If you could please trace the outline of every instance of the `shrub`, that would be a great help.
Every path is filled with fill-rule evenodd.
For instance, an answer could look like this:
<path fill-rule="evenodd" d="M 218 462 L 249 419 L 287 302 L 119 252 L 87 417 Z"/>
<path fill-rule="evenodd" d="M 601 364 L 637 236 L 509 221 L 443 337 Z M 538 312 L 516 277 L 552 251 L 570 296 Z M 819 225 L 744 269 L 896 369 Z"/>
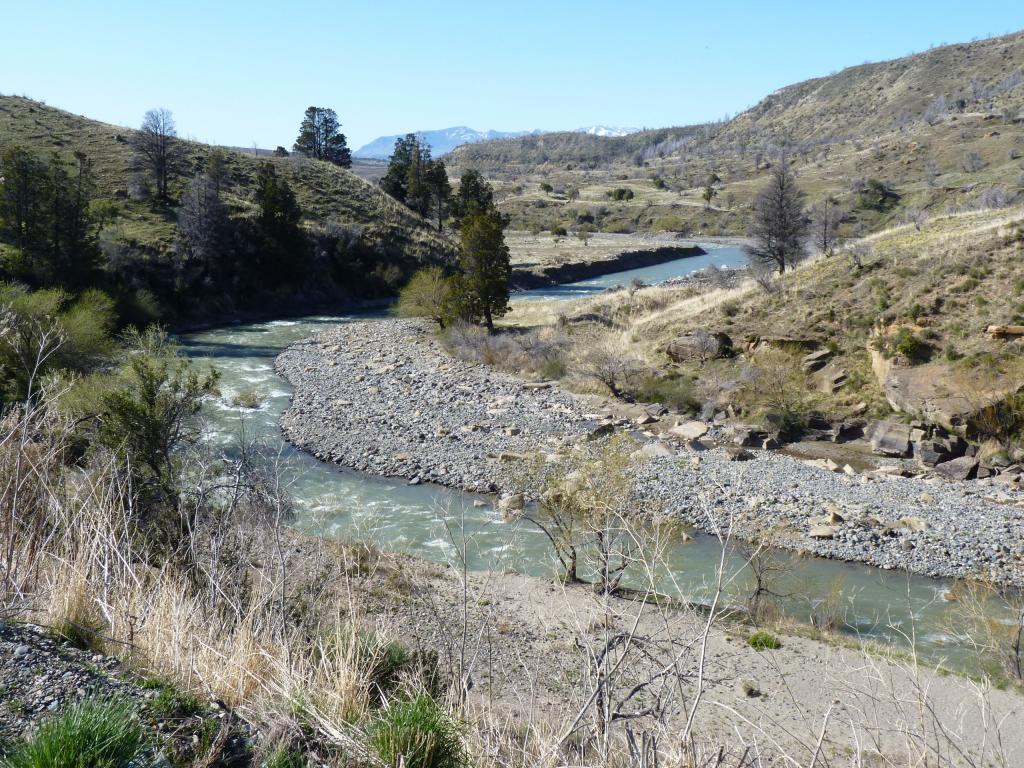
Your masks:
<path fill-rule="evenodd" d="M 738 399 L 747 412 L 761 419 L 765 425 L 783 432 L 798 433 L 806 428 L 815 401 L 807 387 L 806 377 L 800 365 L 799 354 L 771 348 L 756 355 L 752 365 L 743 372 Z"/>
<path fill-rule="evenodd" d="M 551 232 L 552 236 L 557 237 L 564 237 L 568 235 L 567 231 L 565 227 L 560 225 L 556 225 L 551 228 Z"/>
<path fill-rule="evenodd" d="M 450 298 L 452 286 L 441 267 L 427 267 L 417 271 L 400 291 L 395 313 L 400 317 L 426 317 L 444 327 L 446 310 Z"/>
<path fill-rule="evenodd" d="M 626 201 L 634 199 L 634 193 L 631 189 L 624 187 L 619 187 L 608 192 L 606 196 L 616 201 Z"/>
<path fill-rule="evenodd" d="M 370 727 L 370 743 L 380 758 L 390 766 L 403 766 L 407 768 L 459 768 L 466 764 L 466 753 L 462 742 L 460 725 L 443 711 L 433 698 L 424 694 L 407 701 L 395 702 Z"/>
<path fill-rule="evenodd" d="M 758 651 L 765 650 L 775 650 L 781 648 L 781 642 L 773 635 L 764 631 L 757 631 L 748 638 L 748 645 Z"/>
<path fill-rule="evenodd" d="M 126 702 L 108 699 L 93 699 L 68 706 L 61 714 L 44 722 L 34 736 L 17 747 L 0 761 L 1 768 L 125 768 L 138 763 L 146 744 L 144 733 L 133 708 Z"/>
<path fill-rule="evenodd" d="M 667 376 L 650 376 L 643 378 L 633 394 L 637 401 L 660 403 L 673 410 L 686 413 L 692 413 L 700 407 L 694 391 L 694 385 L 691 379 L 678 375 Z"/>

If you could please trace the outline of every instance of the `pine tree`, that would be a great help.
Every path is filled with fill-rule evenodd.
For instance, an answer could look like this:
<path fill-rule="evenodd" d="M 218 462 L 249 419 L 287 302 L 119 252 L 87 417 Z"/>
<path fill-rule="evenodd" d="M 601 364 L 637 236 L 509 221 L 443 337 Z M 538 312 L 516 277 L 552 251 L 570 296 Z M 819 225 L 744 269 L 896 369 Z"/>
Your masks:
<path fill-rule="evenodd" d="M 503 219 L 494 207 L 487 210 L 475 212 L 463 221 L 461 236 L 461 248 L 460 265 L 476 315 L 483 318 L 489 331 L 494 332 L 493 319 L 504 315 L 508 310 L 509 291 L 508 286 L 511 275 L 510 254 L 503 237 Z"/>
<path fill-rule="evenodd" d="M 493 190 L 489 184 L 477 170 L 469 170 L 463 173 L 458 190 L 451 203 L 451 213 L 457 226 L 461 226 L 462 222 L 477 213 L 488 211 L 494 207 L 494 199 Z"/>
<path fill-rule="evenodd" d="M 340 124 L 334 109 L 311 106 L 305 111 L 299 135 L 294 144 L 294 150 L 311 158 L 327 161 L 344 168 L 350 168 L 352 163 L 351 152 L 347 145 L 346 137 L 340 131 Z"/>

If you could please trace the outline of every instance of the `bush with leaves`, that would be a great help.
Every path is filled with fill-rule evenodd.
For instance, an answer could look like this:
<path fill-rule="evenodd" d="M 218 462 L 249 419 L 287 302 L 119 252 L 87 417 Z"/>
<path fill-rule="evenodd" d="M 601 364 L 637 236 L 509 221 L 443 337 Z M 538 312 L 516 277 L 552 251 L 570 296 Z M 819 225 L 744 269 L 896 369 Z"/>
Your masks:
<path fill-rule="evenodd" d="M 35 397 L 45 376 L 58 371 L 85 373 L 107 362 L 116 348 L 110 335 L 115 321 L 113 302 L 99 290 L 86 290 L 75 301 L 64 291 L 57 289 L 29 291 L 20 286 L 0 283 L 0 403 Z"/>
<path fill-rule="evenodd" d="M 177 496 L 177 478 L 176 455 L 179 449 L 195 444 L 200 437 L 196 420 L 203 398 L 215 394 L 218 377 L 214 370 L 201 374 L 194 369 L 162 329 L 151 327 L 143 332 L 130 330 L 125 334 L 126 357 L 100 389 L 96 406 L 96 442 L 124 459 L 130 470 L 136 492 L 155 504 L 139 507 L 151 510 L 162 502 L 172 502 Z"/>

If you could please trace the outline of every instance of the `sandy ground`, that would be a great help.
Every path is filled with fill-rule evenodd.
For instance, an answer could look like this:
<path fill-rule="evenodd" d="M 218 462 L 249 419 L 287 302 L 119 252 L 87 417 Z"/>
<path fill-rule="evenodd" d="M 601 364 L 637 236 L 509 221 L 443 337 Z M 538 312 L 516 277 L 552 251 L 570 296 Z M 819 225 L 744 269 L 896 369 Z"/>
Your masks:
<path fill-rule="evenodd" d="M 695 732 L 699 743 L 761 753 L 766 765 L 793 764 L 778 757 L 781 752 L 808 766 L 820 736 L 822 756 L 846 760 L 859 753 L 864 765 L 891 764 L 875 760 L 878 752 L 898 765 L 971 765 L 964 755 L 984 760 L 976 764 L 1024 765 L 1024 730 L 1014 726 L 1024 715 L 1024 699 L 1019 690 L 995 690 L 969 680 L 841 646 L 774 630 L 782 647 L 757 651 L 746 642 L 754 627 L 723 617 L 712 623 L 701 651 L 708 614 L 680 607 L 659 607 L 650 601 L 602 596 L 586 585 L 566 586 L 541 579 L 508 573 L 465 573 L 454 564 L 447 567 L 402 556 L 381 556 L 372 569 L 359 576 L 338 577 L 345 568 L 318 572 L 318 578 L 359 608 L 363 618 L 414 646 L 437 651 L 442 667 L 469 680 L 471 713 L 490 723 L 505 716 L 516 723 L 532 722 L 556 733 L 566 733 L 575 719 L 590 723 L 596 708 L 587 702 L 594 689 L 594 660 L 606 641 L 621 634 L 633 639 L 633 650 L 621 655 L 621 672 L 610 686 L 615 701 L 671 660 L 677 667 L 680 698 L 663 714 L 668 734 L 681 734 L 691 707 L 696 703 Z M 323 542 L 309 539 L 295 551 L 322 551 Z M 926 743 L 932 751 L 928 763 L 913 761 Z M 652 724 L 641 718 L 633 723 L 637 731 Z"/>

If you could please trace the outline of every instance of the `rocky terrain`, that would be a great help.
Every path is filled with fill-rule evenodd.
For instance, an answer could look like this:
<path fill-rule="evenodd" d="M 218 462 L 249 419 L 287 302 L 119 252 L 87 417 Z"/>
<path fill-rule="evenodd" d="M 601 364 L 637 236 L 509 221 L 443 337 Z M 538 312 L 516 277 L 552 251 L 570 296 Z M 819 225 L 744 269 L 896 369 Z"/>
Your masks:
<path fill-rule="evenodd" d="M 81 648 L 37 626 L 0 621 L 0 743 L 8 744 L 31 733 L 40 721 L 72 704 L 92 697 L 126 700 L 136 706 L 140 718 L 150 736 L 153 766 L 168 766 L 198 759 L 211 761 L 196 764 L 227 766 L 237 764 L 248 750 L 249 737 L 245 726 L 221 705 L 181 694 L 168 684 L 156 678 L 142 678 L 125 668 L 117 658 Z"/>
<path fill-rule="evenodd" d="M 474 492 L 509 493 L 521 480 L 523 459 L 536 452 L 555 453 L 589 437 L 627 428 L 646 444 L 638 488 L 667 511 L 702 530 L 728 523 L 741 535 L 755 536 L 772 529 L 781 545 L 826 556 L 940 577 L 983 576 L 1006 582 L 1023 583 L 1021 566 L 1024 526 L 1024 496 L 1015 483 L 993 478 L 966 483 L 937 477 L 903 478 L 899 464 L 862 472 L 822 460 L 809 461 L 771 451 L 752 452 L 739 446 L 712 447 L 716 439 L 728 439 L 724 426 L 682 421 L 657 407 L 631 420 L 544 382 L 529 382 L 447 356 L 424 322 L 387 320 L 344 324 L 288 348 L 277 358 L 277 370 L 294 385 L 293 405 L 281 421 L 286 437 L 296 446 L 330 462 L 379 475 L 407 478 L 411 483 L 430 482 Z"/>

